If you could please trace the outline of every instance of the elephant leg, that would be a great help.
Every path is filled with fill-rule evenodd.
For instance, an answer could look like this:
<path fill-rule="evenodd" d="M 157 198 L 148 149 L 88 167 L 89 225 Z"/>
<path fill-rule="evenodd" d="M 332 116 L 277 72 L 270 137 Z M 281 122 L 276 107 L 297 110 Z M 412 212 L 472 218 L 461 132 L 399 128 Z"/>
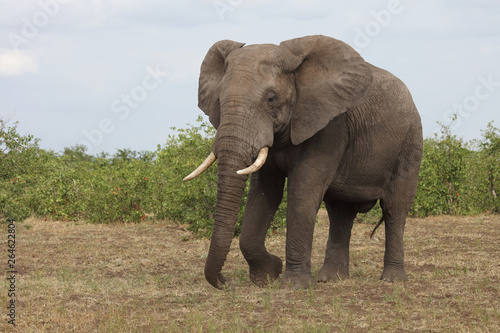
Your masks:
<path fill-rule="evenodd" d="M 403 240 L 404 228 L 406 220 L 406 214 L 401 216 L 388 216 L 384 211 L 385 217 L 385 235 L 386 239 L 385 244 L 384 267 L 381 279 L 382 280 L 391 282 L 397 280 L 407 280 L 407 274 L 404 268 L 404 244 Z"/>
<path fill-rule="evenodd" d="M 338 202 L 334 203 L 327 201 L 325 203 L 328 213 L 330 221 L 329 237 L 328 239 L 324 263 L 318 275 L 318 282 L 324 282 L 342 279 L 347 279 L 349 276 L 349 246 L 353 221 L 356 215 L 355 207 L 351 204 L 343 203 Z"/>
<path fill-rule="evenodd" d="M 407 274 L 404 267 L 404 231 L 407 215 L 412 205 L 416 189 L 416 177 L 412 177 L 410 181 L 396 183 L 392 188 L 389 195 L 386 194 L 383 199 L 379 200 L 384 215 L 385 225 L 385 244 L 384 267 L 381 279 L 385 281 L 407 280 Z"/>
<path fill-rule="evenodd" d="M 271 175 L 264 170 L 260 170 L 252 175 L 243 222 L 242 230 L 240 238 L 240 248 L 245 258 L 249 265 L 250 273 L 249 271 L 250 280 L 255 284 L 259 286 L 264 286 L 270 281 L 278 278 L 282 271 L 282 260 L 276 256 L 269 253 L 265 247 L 265 238 L 275 213 L 281 202 L 285 178 L 284 176 Z"/>
<path fill-rule="evenodd" d="M 282 279 L 282 287 L 307 288 L 315 286 L 316 282 L 312 276 L 311 271 L 311 254 L 315 221 L 325 191 L 323 183 L 317 183 L 307 182 L 306 177 L 302 178 L 289 177 L 288 182 L 287 228 L 286 247 L 286 265 L 285 272 Z M 299 180 L 294 183 L 295 179 Z"/>

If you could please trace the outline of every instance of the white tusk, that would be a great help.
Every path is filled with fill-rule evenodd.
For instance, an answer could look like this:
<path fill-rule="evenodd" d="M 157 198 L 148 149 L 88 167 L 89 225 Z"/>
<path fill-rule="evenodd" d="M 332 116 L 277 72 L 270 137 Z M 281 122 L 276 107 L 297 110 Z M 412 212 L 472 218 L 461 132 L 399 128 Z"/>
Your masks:
<path fill-rule="evenodd" d="M 268 153 L 269 148 L 267 147 L 263 147 L 259 152 L 258 156 L 254 163 L 250 166 L 244 169 L 237 171 L 237 174 L 242 175 L 248 175 L 253 173 L 259 170 L 264 164 L 266 160 Z"/>
<path fill-rule="evenodd" d="M 210 154 L 201 165 L 197 168 L 190 174 L 183 179 L 184 182 L 189 181 L 197 177 L 206 170 L 215 162 L 216 158 L 213 152 L 210 153 Z"/>

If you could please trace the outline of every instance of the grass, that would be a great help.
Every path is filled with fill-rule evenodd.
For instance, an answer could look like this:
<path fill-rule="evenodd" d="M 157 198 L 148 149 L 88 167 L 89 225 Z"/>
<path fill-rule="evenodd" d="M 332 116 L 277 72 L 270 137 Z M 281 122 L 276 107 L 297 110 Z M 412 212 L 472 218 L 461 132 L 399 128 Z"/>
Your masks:
<path fill-rule="evenodd" d="M 237 288 L 220 291 L 213 288 L 204 280 L 203 269 L 209 246 L 209 240 L 196 238 L 181 227 L 170 223 L 114 224 L 101 225 L 48 221 L 33 219 L 18 224 L 16 236 L 17 302 L 17 332 L 234 332 L 379 332 L 431 331 L 448 332 L 500 332 L 500 216 L 483 216 L 467 218 L 445 217 L 408 220 L 405 237 L 408 282 L 386 283 L 378 280 L 382 271 L 384 244 L 382 227 L 373 239 L 368 238 L 373 225 L 359 224 L 354 225 L 351 246 L 351 278 L 337 283 L 320 284 L 313 290 L 282 290 L 276 281 L 263 289 L 252 285 L 248 278 L 248 268 L 234 239 L 224 270 Z M 316 227 L 313 251 L 313 274 L 317 274 L 322 264 L 328 228 L 324 212 L 320 212 L 319 221 Z M 285 244 L 284 231 L 268 237 L 267 246 L 271 252 L 284 258 Z M 7 304 L 7 281 L 3 281 L 0 304 Z M 0 331 L 11 331 L 4 314 Z M 2 249 L 7 249 L 6 227 L 0 245 Z M 6 251 L 2 251 L 5 263 L 7 259 Z"/>

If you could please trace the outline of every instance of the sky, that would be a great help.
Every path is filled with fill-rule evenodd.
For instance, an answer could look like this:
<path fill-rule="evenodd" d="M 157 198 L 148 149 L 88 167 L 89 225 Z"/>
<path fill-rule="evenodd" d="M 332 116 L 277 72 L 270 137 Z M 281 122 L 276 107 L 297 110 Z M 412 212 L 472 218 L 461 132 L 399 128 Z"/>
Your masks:
<path fill-rule="evenodd" d="M 106 152 L 112 154 L 118 149 L 155 150 L 158 144 L 164 145 L 173 127 L 183 128 L 195 123 L 202 111 L 197 108 L 197 92 L 200 65 L 208 49 L 218 40 L 229 39 L 249 44 L 270 43 L 278 44 L 284 40 L 310 35 L 322 34 L 342 40 L 356 49 L 366 61 L 392 72 L 408 86 L 421 115 L 425 137 L 431 137 L 440 130 L 437 121 L 449 125 L 453 114 L 459 115 L 452 125 L 453 132 L 466 140 L 479 139 L 490 120 L 500 128 L 500 0 L 369 0 L 347 1 L 315 0 L 268 1 L 260 0 L 106 0 L 0 0 L 0 118 L 19 122 L 18 129 L 21 134 L 31 134 L 40 139 L 40 147 L 58 152 L 83 143 L 91 154 Z"/>

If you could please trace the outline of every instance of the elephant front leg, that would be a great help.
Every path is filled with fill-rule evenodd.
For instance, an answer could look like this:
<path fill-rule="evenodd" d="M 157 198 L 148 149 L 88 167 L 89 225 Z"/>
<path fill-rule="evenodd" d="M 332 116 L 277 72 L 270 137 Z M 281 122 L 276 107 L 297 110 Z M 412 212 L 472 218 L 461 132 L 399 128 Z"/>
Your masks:
<path fill-rule="evenodd" d="M 353 221 L 356 215 L 356 211 L 353 205 L 338 202 L 334 203 L 330 202 L 325 202 L 330 221 L 330 225 L 329 236 L 326 250 L 324 263 L 318 275 L 318 282 L 324 282 L 333 281 L 341 279 L 347 279 L 349 276 L 349 246 Z"/>
<path fill-rule="evenodd" d="M 324 192 L 324 186 L 321 182 L 309 186 L 307 182 L 299 181 L 299 184 L 295 184 L 293 180 L 289 177 L 288 188 L 287 223 L 286 252 L 286 266 L 284 275 L 282 279 L 282 287 L 305 288 L 315 286 L 316 282 L 311 273 L 311 254 L 315 222 L 317 213 L 321 204 Z"/>
<path fill-rule="evenodd" d="M 285 178 L 284 176 L 273 176 L 269 174 L 264 170 L 261 170 L 251 176 L 251 182 L 243 222 L 242 230 L 240 238 L 240 248 L 249 266 L 250 271 L 249 276 L 251 281 L 258 286 L 264 286 L 270 281 L 277 279 L 282 271 L 282 260 L 276 256 L 269 253 L 265 246 L 265 238 L 270 225 L 275 213 L 281 202 Z"/>

